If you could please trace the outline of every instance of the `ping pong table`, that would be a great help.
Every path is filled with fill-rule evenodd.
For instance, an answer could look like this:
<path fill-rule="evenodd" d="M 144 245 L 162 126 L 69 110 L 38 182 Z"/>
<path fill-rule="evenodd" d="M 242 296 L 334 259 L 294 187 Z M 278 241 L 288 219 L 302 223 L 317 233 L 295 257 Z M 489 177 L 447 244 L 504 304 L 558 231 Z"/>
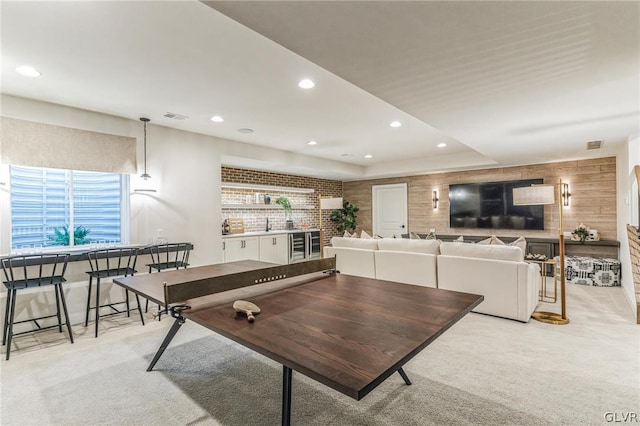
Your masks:
<path fill-rule="evenodd" d="M 283 365 L 282 424 L 289 425 L 291 416 L 292 374 L 294 370 L 357 400 L 362 398 L 395 372 L 399 373 L 407 385 L 412 384 L 402 367 L 411 359 L 481 302 L 483 296 L 340 274 L 335 268 L 335 257 L 287 265 L 278 265 L 250 260 L 119 278 L 113 281 L 160 305 L 168 306 L 175 321 L 147 369 L 151 371 L 181 326 L 188 319 L 222 335 Z M 236 314 L 231 303 L 237 299 L 249 299 L 262 309 L 253 324 Z"/>

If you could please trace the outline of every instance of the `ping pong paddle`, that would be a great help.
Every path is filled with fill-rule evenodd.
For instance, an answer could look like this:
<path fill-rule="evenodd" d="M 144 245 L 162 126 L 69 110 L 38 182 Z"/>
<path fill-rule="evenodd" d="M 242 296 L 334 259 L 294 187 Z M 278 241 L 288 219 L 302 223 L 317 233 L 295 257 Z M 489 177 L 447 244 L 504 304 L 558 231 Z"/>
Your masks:
<path fill-rule="evenodd" d="M 248 322 L 252 323 L 255 319 L 254 315 L 260 314 L 261 310 L 258 306 L 251 302 L 243 300 L 238 300 L 233 303 L 233 307 L 236 312 L 246 315 Z"/>

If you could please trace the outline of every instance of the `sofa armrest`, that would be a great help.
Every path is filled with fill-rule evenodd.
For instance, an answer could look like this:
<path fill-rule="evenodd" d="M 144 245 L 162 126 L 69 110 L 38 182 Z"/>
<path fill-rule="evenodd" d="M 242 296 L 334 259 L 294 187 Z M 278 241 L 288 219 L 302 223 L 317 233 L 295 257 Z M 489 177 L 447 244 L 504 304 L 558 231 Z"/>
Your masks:
<path fill-rule="evenodd" d="M 472 311 L 528 322 L 537 302 L 538 297 L 537 293 L 539 278 L 534 279 L 537 265 L 533 265 L 523 262 L 462 257 L 458 256 L 439 255 L 437 261 L 438 288 L 483 295 L 486 299 Z M 533 270 L 528 266 L 534 266 Z"/>

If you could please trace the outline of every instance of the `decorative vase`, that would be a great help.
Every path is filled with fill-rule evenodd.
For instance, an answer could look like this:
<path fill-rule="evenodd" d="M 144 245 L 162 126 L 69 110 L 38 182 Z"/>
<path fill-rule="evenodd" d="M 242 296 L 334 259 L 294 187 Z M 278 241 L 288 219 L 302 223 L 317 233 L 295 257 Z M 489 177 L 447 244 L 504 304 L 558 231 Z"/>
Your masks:
<path fill-rule="evenodd" d="M 271 198 L 269 194 L 265 194 L 264 197 L 264 204 L 270 204 Z"/>

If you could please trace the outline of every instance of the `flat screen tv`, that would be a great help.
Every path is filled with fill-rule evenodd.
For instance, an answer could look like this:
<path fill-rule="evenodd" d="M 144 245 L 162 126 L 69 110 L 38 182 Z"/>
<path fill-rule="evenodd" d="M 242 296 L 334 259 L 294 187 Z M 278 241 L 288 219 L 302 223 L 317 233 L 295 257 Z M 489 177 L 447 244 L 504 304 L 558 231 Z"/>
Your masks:
<path fill-rule="evenodd" d="M 497 182 L 461 184 L 449 185 L 450 215 L 450 228 L 517 229 L 544 230 L 544 206 L 540 205 L 534 206 L 514 206 L 512 190 L 517 187 L 529 186 L 533 184 L 542 184 L 544 179 L 530 179 L 524 180 Z"/>

